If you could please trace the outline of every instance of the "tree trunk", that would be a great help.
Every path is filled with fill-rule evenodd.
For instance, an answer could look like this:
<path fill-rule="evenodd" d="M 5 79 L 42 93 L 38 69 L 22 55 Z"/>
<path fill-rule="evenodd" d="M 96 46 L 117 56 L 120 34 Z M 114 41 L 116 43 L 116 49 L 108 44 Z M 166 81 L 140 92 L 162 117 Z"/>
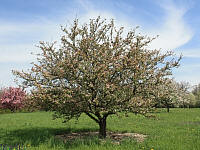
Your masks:
<path fill-rule="evenodd" d="M 167 107 L 167 111 L 169 114 L 169 109 L 171 108 Z"/>
<path fill-rule="evenodd" d="M 101 138 L 105 138 L 106 136 L 106 121 L 107 117 L 103 117 L 99 122 L 99 137 Z"/>
<path fill-rule="evenodd" d="M 86 112 L 86 116 L 87 115 L 97 123 L 99 124 L 99 138 L 105 138 L 106 136 L 106 120 L 108 116 L 109 115 L 114 113 L 108 113 L 103 115 L 103 118 L 98 112 L 94 114 L 96 115 L 94 116 L 98 117 L 96 118 L 91 114 Z"/>

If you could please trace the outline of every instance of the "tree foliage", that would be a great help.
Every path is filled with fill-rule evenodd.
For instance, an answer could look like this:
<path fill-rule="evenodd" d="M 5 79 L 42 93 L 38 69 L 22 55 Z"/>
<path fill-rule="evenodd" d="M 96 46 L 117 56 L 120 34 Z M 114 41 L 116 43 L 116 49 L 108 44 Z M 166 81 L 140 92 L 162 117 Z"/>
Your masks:
<path fill-rule="evenodd" d="M 15 111 L 23 108 L 25 99 L 26 99 L 26 92 L 20 88 L 10 87 L 9 88 L 5 88 L 2 90 L 0 102 L 1 104 L 1 108 L 6 109 L 8 109 L 14 112 Z"/>
<path fill-rule="evenodd" d="M 0 91 L 0 100 L 1 100 L 3 92 L 3 88 L 1 88 Z M 0 101 L 0 110 L 2 108 L 1 103 Z"/>
<path fill-rule="evenodd" d="M 166 80 L 167 84 L 158 86 L 159 95 L 157 100 L 155 103 L 156 107 L 166 107 L 168 112 L 169 112 L 169 109 L 175 107 L 182 107 L 184 108 L 192 106 L 190 107 L 192 107 L 194 103 L 194 98 L 190 91 L 189 93 L 190 84 L 187 82 L 181 81 L 183 82 L 176 82 L 176 81 L 172 79 L 168 79 Z"/>
<path fill-rule="evenodd" d="M 189 82 L 185 82 L 184 81 L 180 82 L 176 82 L 177 93 L 178 97 L 177 98 L 177 102 L 180 108 L 181 107 L 186 108 L 190 106 L 192 102 L 192 101 L 191 97 L 192 98 L 189 91 L 190 86 Z"/>
<path fill-rule="evenodd" d="M 195 97 L 196 102 L 195 105 L 196 107 L 200 107 L 200 84 L 196 85 L 195 85 L 192 91 L 192 93 Z"/>
<path fill-rule="evenodd" d="M 169 109 L 174 106 L 177 102 L 177 98 L 180 98 L 178 97 L 179 93 L 178 95 L 178 90 L 177 85 L 175 81 L 171 79 L 166 79 L 166 84 L 162 84 L 158 86 L 157 87 L 158 94 L 157 94 L 158 96 L 156 101 L 155 102 L 155 106 L 158 107 L 163 107 L 167 108 L 168 113 L 169 111 Z"/>
<path fill-rule="evenodd" d="M 145 114 L 152 108 L 154 102 L 158 96 L 158 86 L 168 84 L 166 81 L 169 76 L 172 75 L 172 68 L 177 67 L 181 58 L 176 59 L 171 51 L 162 54 L 159 50 L 150 50 L 148 46 L 154 38 L 150 38 L 136 33 L 136 29 L 130 31 L 125 34 L 123 27 L 116 28 L 113 20 L 108 22 L 104 19 L 98 18 L 90 20 L 89 24 L 79 25 L 78 20 L 74 20 L 74 22 L 70 28 L 62 27 L 64 34 L 61 39 L 61 45 L 56 47 L 56 43 L 50 43 L 40 42 L 39 48 L 42 50 L 38 56 L 38 60 L 28 72 L 21 71 L 12 71 L 17 76 L 23 79 L 23 85 L 27 87 L 32 87 L 32 98 L 38 101 L 41 106 L 47 110 L 54 111 L 56 117 L 63 117 L 67 120 L 75 117 L 78 118 L 83 112 L 100 125 L 99 131 L 100 137 L 106 137 L 106 120 L 109 115 L 116 114 L 122 112 L 131 112 Z"/>

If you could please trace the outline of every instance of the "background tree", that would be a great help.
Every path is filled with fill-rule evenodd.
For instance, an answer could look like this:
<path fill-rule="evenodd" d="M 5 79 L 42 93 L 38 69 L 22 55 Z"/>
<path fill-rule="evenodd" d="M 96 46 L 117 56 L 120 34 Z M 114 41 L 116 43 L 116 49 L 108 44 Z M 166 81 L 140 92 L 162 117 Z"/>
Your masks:
<path fill-rule="evenodd" d="M 166 78 L 166 80 L 167 84 L 158 86 L 157 88 L 158 94 L 158 98 L 156 102 L 155 101 L 155 106 L 158 107 L 166 107 L 167 109 L 167 111 L 168 113 L 170 108 L 179 107 L 183 107 L 183 108 L 192 106 L 194 103 L 194 98 L 190 92 L 189 93 L 190 85 L 188 82 L 176 82 L 176 81 L 172 79 Z"/>
<path fill-rule="evenodd" d="M 200 107 L 200 84 L 196 85 L 195 85 L 192 91 L 192 93 L 195 97 L 196 102 L 195 106 L 198 107 Z"/>
<path fill-rule="evenodd" d="M 4 88 L 2 91 L 0 102 L 1 103 L 1 107 L 4 109 L 8 109 L 12 111 L 13 112 L 15 111 L 23 108 L 25 99 L 26 99 L 26 92 L 20 88 L 10 87 L 8 88 Z"/>
<path fill-rule="evenodd" d="M 177 85 L 175 81 L 171 79 L 167 78 L 164 80 L 166 80 L 165 83 L 167 84 L 162 84 L 158 86 L 157 87 L 157 100 L 155 102 L 155 107 L 164 108 L 162 107 L 167 108 L 167 112 L 169 112 L 171 107 L 174 107 L 177 102 L 178 94 Z"/>
<path fill-rule="evenodd" d="M 195 98 L 195 96 L 191 91 L 188 95 L 189 104 L 189 108 L 193 108 L 197 107 L 197 102 L 198 102 Z"/>
<path fill-rule="evenodd" d="M 0 91 L 0 100 L 1 100 L 3 92 L 3 88 L 1 88 Z M 2 109 L 1 102 L 0 103 L 0 109 Z"/>
<path fill-rule="evenodd" d="M 1 88 L 0 91 L 0 99 L 1 99 L 3 92 L 3 88 Z"/>
<path fill-rule="evenodd" d="M 191 98 L 192 98 L 190 95 L 189 88 L 190 90 L 190 86 L 189 82 L 181 81 L 183 82 L 176 82 L 177 94 L 178 98 L 177 96 L 178 101 L 177 102 L 179 107 L 185 108 L 189 107 L 192 100 Z"/>
<path fill-rule="evenodd" d="M 125 34 L 122 27 L 117 30 L 112 19 L 109 23 L 99 17 L 96 19 L 91 19 L 89 24 L 83 24 L 81 27 L 76 19 L 70 28 L 61 28 L 64 33 L 61 39 L 61 45 L 57 46 L 53 43 L 40 42 L 39 48 L 43 51 L 38 56 L 38 63 L 33 63 L 33 67 L 27 72 L 12 71 L 15 75 L 24 80 L 23 85 L 27 87 L 32 87 L 32 98 L 36 100 L 44 109 L 55 112 L 55 117 L 63 117 L 66 121 L 72 118 L 77 118 L 84 113 L 99 124 L 99 137 L 106 137 L 106 120 L 109 115 L 116 114 L 122 112 L 132 112 L 142 114 L 146 114 L 153 104 L 156 97 L 156 87 L 160 85 L 166 85 L 165 78 L 172 74 L 171 69 L 179 65 L 180 57 L 177 61 L 173 56 L 173 52 L 162 53 L 158 50 L 149 50 L 148 45 L 153 39 L 136 33 L 134 29 Z"/>

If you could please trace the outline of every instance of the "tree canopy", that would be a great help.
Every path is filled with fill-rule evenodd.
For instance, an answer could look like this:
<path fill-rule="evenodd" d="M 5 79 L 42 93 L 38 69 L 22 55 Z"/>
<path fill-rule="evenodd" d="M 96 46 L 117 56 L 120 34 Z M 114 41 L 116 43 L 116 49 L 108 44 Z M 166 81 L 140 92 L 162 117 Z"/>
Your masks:
<path fill-rule="evenodd" d="M 99 17 L 90 20 L 88 24 L 79 25 L 79 22 L 76 18 L 70 27 L 62 27 L 63 35 L 61 38 L 61 43 L 58 47 L 55 43 L 40 42 L 39 48 L 42 50 L 38 56 L 37 61 L 28 72 L 20 71 L 12 71 L 16 76 L 22 79 L 24 87 L 32 87 L 32 98 L 47 110 L 55 112 L 55 117 L 62 117 L 66 120 L 73 118 L 78 118 L 83 112 L 100 125 L 99 133 L 100 137 L 106 137 L 106 118 L 110 115 L 122 112 L 131 112 L 143 114 L 147 113 L 153 106 L 153 102 L 157 99 L 159 92 L 158 86 L 167 84 L 168 77 L 172 75 L 172 68 L 179 66 L 179 62 L 181 58 L 175 58 L 173 52 L 169 51 L 161 54 L 160 50 L 151 50 L 148 46 L 154 38 L 150 38 L 142 35 L 136 32 L 136 28 L 126 33 L 123 27 L 117 28 L 114 24 L 114 20 L 108 21 Z"/>
<path fill-rule="evenodd" d="M 26 93 L 23 89 L 12 87 L 8 87 L 10 88 L 5 88 L 0 91 L 0 108 L 4 109 L 8 109 L 14 112 L 14 111 L 22 109 L 24 107 L 24 103 L 26 100 Z"/>
<path fill-rule="evenodd" d="M 188 107 L 194 103 L 192 97 L 191 93 L 189 91 L 190 86 L 188 82 L 177 82 L 173 79 L 166 79 L 166 84 L 163 84 L 159 86 L 157 86 L 158 94 L 157 101 L 155 101 L 155 106 L 158 107 L 166 107 L 168 112 L 169 112 L 169 108 L 174 107 Z"/>
<path fill-rule="evenodd" d="M 200 107 L 200 83 L 197 85 L 195 85 L 192 91 L 193 95 L 195 96 L 196 104 L 195 103 L 196 107 Z"/>

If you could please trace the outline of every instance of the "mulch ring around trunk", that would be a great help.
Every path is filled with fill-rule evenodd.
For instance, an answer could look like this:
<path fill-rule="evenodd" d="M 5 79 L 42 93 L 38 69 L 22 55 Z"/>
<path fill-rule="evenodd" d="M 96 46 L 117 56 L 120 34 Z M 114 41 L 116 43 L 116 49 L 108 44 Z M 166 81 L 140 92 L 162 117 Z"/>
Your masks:
<path fill-rule="evenodd" d="M 138 142 L 143 142 L 147 136 L 147 135 L 140 134 L 136 133 L 123 133 L 111 132 L 107 132 L 107 138 L 111 139 L 112 140 L 114 144 L 120 144 L 120 142 L 124 139 L 130 138 L 134 139 Z M 63 140 L 66 144 L 67 141 L 71 141 L 77 139 L 83 139 L 92 137 L 97 136 L 98 136 L 98 132 L 71 132 L 73 133 L 60 134 L 55 136 L 56 140 L 57 139 Z"/>

